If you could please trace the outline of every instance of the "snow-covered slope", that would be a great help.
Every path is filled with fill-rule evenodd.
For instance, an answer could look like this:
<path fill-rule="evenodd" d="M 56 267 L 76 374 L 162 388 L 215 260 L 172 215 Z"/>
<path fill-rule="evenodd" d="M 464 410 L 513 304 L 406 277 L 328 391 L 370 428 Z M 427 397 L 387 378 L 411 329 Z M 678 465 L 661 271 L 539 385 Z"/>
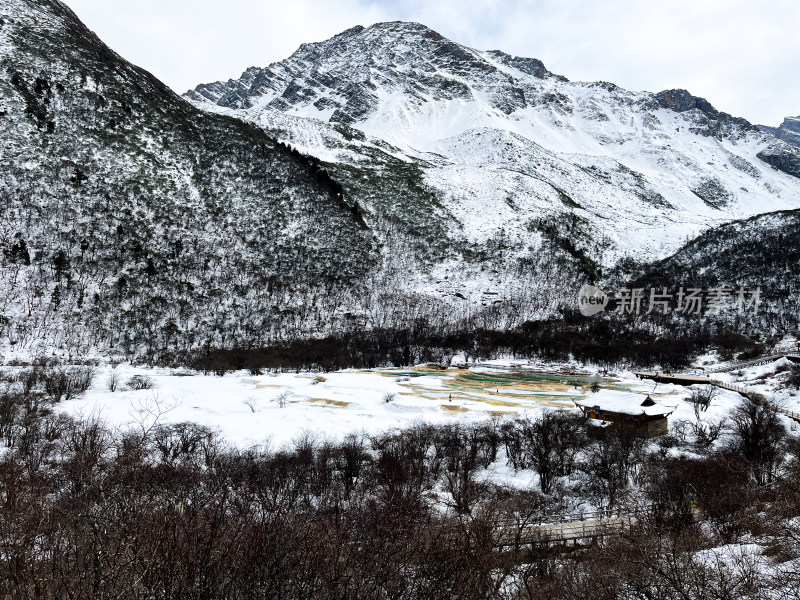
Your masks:
<path fill-rule="evenodd" d="M 441 224 L 452 240 L 485 246 L 499 237 L 510 241 L 510 252 L 521 254 L 536 243 L 543 222 L 558 222 L 564 236 L 598 263 L 610 264 L 625 254 L 648 260 L 676 250 L 688 237 L 725 222 L 765 212 L 800 207 L 800 153 L 742 119 L 718 111 L 709 103 L 680 89 L 654 93 L 626 91 L 612 84 L 573 82 L 549 72 L 537 59 L 513 57 L 499 51 L 480 52 L 455 43 L 416 23 L 393 22 L 352 28 L 322 43 L 304 44 L 290 58 L 263 68 L 249 68 L 238 80 L 198 86 L 185 96 L 208 110 L 229 112 L 259 124 L 288 142 L 330 163 L 368 169 L 370 160 L 363 155 L 364 144 L 383 148 L 395 158 L 418 165 L 425 187 L 445 211 Z M 364 134 L 356 146 L 337 137 L 345 125 Z M 368 183 L 347 189 L 354 197 L 369 196 Z"/>
<path fill-rule="evenodd" d="M 188 96 L 202 111 L 108 48 L 59 0 L 0 0 L 0 199 L 0 352 L 84 354 L 95 351 L 164 362 L 189 359 L 215 349 L 256 346 L 339 332 L 415 327 L 453 333 L 474 329 L 506 330 L 574 308 L 574 292 L 588 279 L 597 280 L 624 255 L 647 260 L 670 252 L 699 230 L 765 211 L 797 208 L 800 154 L 788 145 L 680 90 L 653 94 L 625 92 L 609 84 L 572 83 L 547 71 L 539 61 L 467 49 L 417 24 L 391 23 L 350 30 L 324 43 L 304 45 L 292 58 L 265 69 L 249 69 L 240 81 L 202 86 Z"/>

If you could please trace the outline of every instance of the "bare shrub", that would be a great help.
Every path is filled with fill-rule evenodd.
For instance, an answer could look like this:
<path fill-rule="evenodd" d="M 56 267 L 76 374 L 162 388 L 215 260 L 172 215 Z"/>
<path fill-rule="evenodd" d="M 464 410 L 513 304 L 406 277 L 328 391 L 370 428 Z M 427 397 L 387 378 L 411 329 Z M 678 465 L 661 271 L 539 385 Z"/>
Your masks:
<path fill-rule="evenodd" d="M 366 450 L 364 437 L 352 433 L 345 436 L 343 442 L 336 447 L 333 452 L 333 459 L 337 474 L 345 488 L 348 491 L 356 484 L 361 476 L 365 466 L 369 461 L 370 457 Z"/>
<path fill-rule="evenodd" d="M 540 522 L 547 512 L 547 500 L 545 496 L 536 491 L 515 489 L 507 486 L 497 485 L 487 485 L 484 502 L 480 504 L 475 513 L 475 518 L 487 520 L 495 529 L 499 529 L 499 537 L 514 543 L 508 545 L 518 551 L 523 541 L 525 531 L 529 527 Z"/>
<path fill-rule="evenodd" d="M 132 390 L 136 391 L 143 390 L 149 390 L 154 388 L 155 384 L 152 378 L 146 375 L 137 374 L 131 377 L 127 382 L 128 387 Z"/>
<path fill-rule="evenodd" d="M 789 373 L 789 375 L 786 381 L 786 385 L 795 389 L 800 389 L 800 365 L 794 365 Z"/>
<path fill-rule="evenodd" d="M 33 392 L 33 390 L 43 381 L 42 373 L 42 369 L 38 367 L 32 367 L 34 368 L 21 370 L 17 375 L 16 379 L 20 386 L 20 390 L 23 395 L 27 395 Z"/>
<path fill-rule="evenodd" d="M 16 427 L 22 408 L 22 396 L 16 393 L 7 391 L 0 394 L 0 439 L 9 447 L 13 447 L 17 431 Z"/>
<path fill-rule="evenodd" d="M 585 424 L 582 418 L 576 414 L 559 411 L 548 411 L 530 424 L 526 448 L 530 463 L 539 474 L 542 493 L 550 494 L 556 477 L 571 476 L 574 471 L 578 453 L 586 444 Z"/>
<path fill-rule="evenodd" d="M 503 443 L 508 463 L 512 465 L 515 471 L 528 468 L 528 459 L 525 451 L 525 443 L 521 419 L 516 419 L 513 421 L 506 421 L 501 427 L 501 439 Z"/>
<path fill-rule="evenodd" d="M 538 472 L 543 493 L 549 494 L 556 477 L 571 476 L 575 470 L 577 455 L 587 444 L 585 425 L 582 418 L 578 415 L 559 411 L 548 411 L 536 419 L 520 418 L 504 424 L 501 429 L 501 438 L 504 443 L 508 460 L 515 470 L 533 468 Z"/>
<path fill-rule="evenodd" d="M 388 434 L 371 438 L 371 445 L 377 455 L 371 477 L 379 490 L 379 494 L 385 505 L 389 507 L 415 511 L 420 508 L 424 494 L 433 486 L 433 479 L 428 464 L 427 457 L 431 442 L 429 431 L 425 428 L 412 428 L 397 434 Z"/>
<path fill-rule="evenodd" d="M 474 426 L 450 425 L 439 430 L 435 444 L 438 455 L 442 457 L 444 462 L 444 489 L 451 495 L 452 505 L 459 513 L 470 514 L 473 505 L 483 493 L 485 486 L 476 481 L 475 477 L 480 461 L 480 451 L 482 444 L 482 438 L 480 429 Z"/>
<path fill-rule="evenodd" d="M 42 379 L 45 393 L 53 403 L 66 401 L 80 397 L 90 388 L 93 382 L 95 373 L 94 368 L 89 366 L 82 367 L 59 367 L 42 371 Z"/>
<path fill-rule="evenodd" d="M 68 421 L 55 425 L 61 428 L 57 430 L 63 464 L 63 468 L 69 482 L 78 490 L 90 484 L 92 478 L 101 467 L 105 457 L 112 444 L 112 436 L 110 431 L 106 429 L 98 419 L 90 419 L 83 421 Z"/>
<path fill-rule="evenodd" d="M 216 456 L 220 450 L 218 441 L 213 431 L 204 426 L 192 423 L 185 422 L 172 425 L 161 425 L 156 427 L 152 434 L 153 444 L 164 464 L 175 466 L 179 464 L 192 464 L 208 467 L 212 465 Z"/>
<path fill-rule="evenodd" d="M 396 398 L 397 394 L 395 393 L 386 393 L 383 397 L 383 402 L 385 403 L 389 403 L 393 402 Z"/>
<path fill-rule="evenodd" d="M 787 434 L 786 428 L 780 418 L 777 407 L 772 403 L 744 397 L 732 412 L 731 417 L 733 434 L 731 444 L 731 450 L 742 457 L 748 462 L 755 480 L 761 485 L 771 483 L 776 468 L 782 457 L 782 447 Z"/>
<path fill-rule="evenodd" d="M 717 397 L 718 393 L 715 387 L 710 385 L 693 388 L 690 396 L 687 400 L 693 407 L 695 415 L 698 419 L 701 412 L 705 412 L 713 399 Z"/>
<path fill-rule="evenodd" d="M 250 396 L 244 400 L 243 404 L 249 408 L 252 413 L 256 413 L 258 405 L 256 397 Z"/>
<path fill-rule="evenodd" d="M 117 371 L 112 369 L 109 373 L 106 378 L 106 388 L 112 393 L 116 391 L 119 387 L 121 383 L 121 379 L 120 375 Z"/>
<path fill-rule="evenodd" d="M 727 424 L 727 420 L 723 418 L 715 422 L 698 419 L 693 423 L 691 423 L 692 431 L 695 436 L 695 446 L 703 450 L 709 449 L 720 436 Z"/>
<path fill-rule="evenodd" d="M 749 480 L 749 475 L 741 466 L 741 457 L 733 454 L 714 453 L 702 458 L 670 458 L 650 464 L 645 470 L 645 481 L 644 490 L 648 501 L 656 507 L 656 512 L 672 525 L 681 528 L 689 525 L 693 519 L 693 510 L 697 507 L 719 535 L 729 539 L 741 532 L 752 518 L 751 509 L 755 503 L 755 491 Z"/>
<path fill-rule="evenodd" d="M 599 505 L 607 507 L 615 506 L 632 479 L 638 472 L 642 465 L 645 440 L 632 435 L 620 434 L 606 434 L 595 439 L 590 446 L 585 458 L 579 466 L 584 475 L 584 492 Z"/>
<path fill-rule="evenodd" d="M 44 415 L 34 401 L 19 410 L 19 445 L 0 454 L 0 523 L 4 524 L 6 554 L 0 562 L 0 598 L 266 597 L 519 599 L 544 597 L 550 600 L 595 599 L 796 598 L 796 574 L 765 589 L 776 569 L 761 570 L 762 557 L 729 547 L 713 550 L 715 525 L 737 545 L 739 531 L 749 531 L 761 500 L 778 497 L 755 489 L 739 454 L 653 459 L 636 476 L 646 497 L 621 497 L 620 510 L 628 511 L 643 499 L 657 506 L 652 515 L 640 516 L 630 533 L 567 544 L 533 531 L 545 518 L 567 510 L 567 505 L 532 490 L 486 485 L 478 498 L 468 476 L 491 456 L 494 433 L 482 425 L 421 425 L 373 437 L 347 436 L 343 442 L 320 442 L 305 434 L 284 450 L 226 448 L 208 428 L 186 423 L 110 431 L 95 420 L 74 422 L 62 414 Z M 798 539 L 795 518 L 800 496 L 787 497 L 797 478 L 800 449 L 795 443 L 777 519 L 792 525 L 786 544 Z M 611 441 L 590 450 L 614 453 L 614 463 L 637 469 L 629 457 L 632 441 L 617 449 Z M 449 484 L 470 517 L 442 509 L 442 493 Z M 157 417 L 167 409 L 154 393 L 151 412 Z M 697 514 L 708 518 L 701 528 L 693 522 Z"/>
<path fill-rule="evenodd" d="M 670 430 L 677 440 L 682 444 L 686 444 L 689 433 L 693 430 L 692 423 L 688 420 L 680 419 L 674 421 L 671 425 Z"/>

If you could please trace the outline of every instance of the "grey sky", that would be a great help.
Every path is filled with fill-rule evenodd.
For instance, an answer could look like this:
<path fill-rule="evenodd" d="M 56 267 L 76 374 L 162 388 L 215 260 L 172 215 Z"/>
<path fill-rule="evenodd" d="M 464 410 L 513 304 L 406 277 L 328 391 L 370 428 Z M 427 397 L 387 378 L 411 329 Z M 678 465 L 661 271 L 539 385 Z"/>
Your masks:
<path fill-rule="evenodd" d="M 758 123 L 777 124 L 787 115 L 800 115 L 800 2 L 794 0 L 675 0 L 657 3 L 650 0 L 408 0 L 379 1 L 359 0 L 284 0 L 280 2 L 245 0 L 65 0 L 81 19 L 119 54 L 150 71 L 180 93 L 200 83 L 237 77 L 249 66 L 263 66 L 288 56 L 303 42 L 320 41 L 354 25 L 390 20 L 409 20 L 424 23 L 454 41 L 480 49 L 498 49 L 516 55 L 540 58 L 550 70 L 574 80 L 606 80 L 628 89 L 656 91 L 679 86 L 706 98 L 719 109 Z"/>

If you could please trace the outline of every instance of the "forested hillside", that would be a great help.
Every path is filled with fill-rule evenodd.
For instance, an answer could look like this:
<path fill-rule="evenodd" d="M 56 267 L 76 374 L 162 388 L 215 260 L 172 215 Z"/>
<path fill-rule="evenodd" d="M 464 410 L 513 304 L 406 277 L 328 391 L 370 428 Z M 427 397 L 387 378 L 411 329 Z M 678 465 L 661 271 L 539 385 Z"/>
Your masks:
<path fill-rule="evenodd" d="M 376 244 L 358 212 L 318 163 L 290 150 L 247 123 L 199 111 L 143 70 L 132 66 L 102 44 L 62 2 L 46 0 L 3 0 L 0 4 L 0 152 L 4 166 L 0 178 L 0 336 L 13 348 L 39 352 L 52 348 L 78 354 L 97 349 L 125 354 L 174 355 L 196 347 L 262 343 L 290 332 L 314 332 L 321 322 L 333 322 L 342 303 L 341 290 L 352 288 L 377 263 Z"/>
<path fill-rule="evenodd" d="M 754 335 L 797 331 L 800 323 L 800 211 L 795 210 L 765 214 L 712 229 L 687 244 L 673 256 L 645 267 L 643 276 L 629 283 L 631 287 L 655 288 L 659 290 L 665 287 L 674 293 L 681 287 L 702 289 L 707 297 L 709 290 L 718 289 L 728 290 L 723 309 L 711 315 L 711 322 L 728 325 L 743 333 Z M 701 325 L 703 320 L 693 314 L 677 320 L 681 328 Z M 746 292 L 741 312 L 737 306 L 739 288 Z M 757 289 L 759 297 L 759 305 L 746 308 Z"/>

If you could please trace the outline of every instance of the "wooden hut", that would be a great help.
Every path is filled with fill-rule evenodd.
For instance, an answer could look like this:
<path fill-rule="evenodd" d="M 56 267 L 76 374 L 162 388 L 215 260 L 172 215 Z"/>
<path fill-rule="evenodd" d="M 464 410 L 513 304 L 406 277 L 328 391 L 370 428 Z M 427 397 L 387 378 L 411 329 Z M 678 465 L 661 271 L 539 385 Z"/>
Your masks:
<path fill-rule="evenodd" d="M 674 411 L 676 407 L 659 404 L 648 395 L 643 399 L 640 395 L 631 395 L 621 396 L 610 396 L 598 398 L 593 397 L 575 402 L 593 427 L 611 432 L 627 433 L 644 438 L 654 438 L 668 433 L 668 426 L 667 417 Z"/>

